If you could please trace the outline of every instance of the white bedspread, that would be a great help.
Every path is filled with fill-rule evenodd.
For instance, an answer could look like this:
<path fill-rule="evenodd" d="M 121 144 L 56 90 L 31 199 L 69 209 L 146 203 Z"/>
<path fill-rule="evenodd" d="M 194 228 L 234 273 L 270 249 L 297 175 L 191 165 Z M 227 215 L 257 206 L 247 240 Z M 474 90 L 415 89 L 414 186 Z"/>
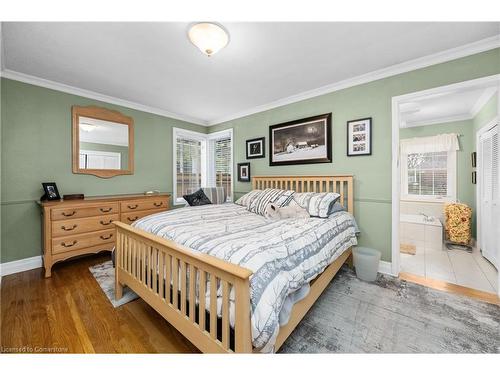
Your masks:
<path fill-rule="evenodd" d="M 250 279 L 251 289 L 251 321 L 253 344 L 255 348 L 268 352 L 273 350 L 275 340 L 279 330 L 280 314 L 288 296 L 307 284 L 316 277 L 331 263 L 351 246 L 356 245 L 355 224 L 353 216 L 346 212 L 339 212 L 326 219 L 317 218 L 270 221 L 259 215 L 247 211 L 245 207 L 234 204 L 220 204 L 176 209 L 142 218 L 134 223 L 135 227 L 171 240 L 190 248 L 248 268 L 254 272 Z M 234 323 L 234 306 L 231 306 L 230 321 Z"/>

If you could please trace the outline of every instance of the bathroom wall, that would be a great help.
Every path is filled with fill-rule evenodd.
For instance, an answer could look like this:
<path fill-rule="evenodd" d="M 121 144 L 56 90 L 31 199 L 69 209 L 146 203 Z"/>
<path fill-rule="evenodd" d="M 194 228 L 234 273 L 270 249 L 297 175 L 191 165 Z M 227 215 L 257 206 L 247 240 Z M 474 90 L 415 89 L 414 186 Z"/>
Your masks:
<path fill-rule="evenodd" d="M 474 149 L 473 120 L 459 121 L 400 129 L 400 139 L 432 136 L 440 134 L 453 133 L 459 134 L 459 145 L 460 149 L 457 153 L 457 200 L 466 204 L 473 208 L 473 236 L 475 236 L 475 201 L 474 186 L 471 181 L 471 174 L 472 170 L 471 159 L 471 154 Z M 400 210 L 402 214 L 415 214 L 424 213 L 428 215 L 438 217 L 443 223 L 444 219 L 443 209 L 444 203 L 431 202 L 409 201 L 401 200 Z"/>

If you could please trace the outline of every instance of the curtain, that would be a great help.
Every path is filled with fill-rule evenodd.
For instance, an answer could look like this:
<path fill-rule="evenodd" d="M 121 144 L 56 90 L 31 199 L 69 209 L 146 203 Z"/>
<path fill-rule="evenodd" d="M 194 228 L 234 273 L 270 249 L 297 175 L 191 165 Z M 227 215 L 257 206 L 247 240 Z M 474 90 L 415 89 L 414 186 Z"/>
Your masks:
<path fill-rule="evenodd" d="M 442 134 L 434 136 L 403 139 L 400 142 L 400 150 L 402 154 L 428 153 L 433 152 L 441 152 L 458 151 L 459 149 L 458 135 L 452 133 L 450 134 Z"/>

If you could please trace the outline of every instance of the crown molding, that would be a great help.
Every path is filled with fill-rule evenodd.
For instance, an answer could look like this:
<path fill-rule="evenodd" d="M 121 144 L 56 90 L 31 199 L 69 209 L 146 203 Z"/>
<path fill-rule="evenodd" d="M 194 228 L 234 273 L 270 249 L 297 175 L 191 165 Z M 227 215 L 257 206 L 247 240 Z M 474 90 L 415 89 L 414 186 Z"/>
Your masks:
<path fill-rule="evenodd" d="M 204 126 L 208 126 L 207 122 L 201 119 L 174 113 L 161 109 L 137 103 L 91 91 L 49 80 L 7 69 L 0 70 L 0 76 L 5 78 L 22 82 L 58 91 L 67 93 L 92 99 L 133 109 L 166 117 L 196 124 Z"/>
<path fill-rule="evenodd" d="M 0 70 L 0 77 L 6 78 L 50 89 L 84 97 L 137 110 L 192 123 L 208 127 L 268 110 L 322 95 L 396 75 L 483 52 L 500 47 L 500 34 L 492 37 L 451 49 L 398 64 L 324 86 L 287 97 L 212 120 L 205 120 L 189 116 L 177 114 L 164 110 L 87 90 L 7 69 Z"/>
<path fill-rule="evenodd" d="M 333 92 L 400 74 L 468 56 L 494 49 L 500 47 L 500 34 L 494 36 L 461 46 L 422 57 L 381 69 L 377 70 L 315 89 L 307 91 L 258 106 L 213 120 L 207 122 L 211 126 L 268 110 L 304 100 Z"/>
<path fill-rule="evenodd" d="M 485 89 L 472 108 L 470 112 L 471 117 L 474 118 L 488 101 L 492 98 L 497 91 L 497 87 L 492 87 Z"/>

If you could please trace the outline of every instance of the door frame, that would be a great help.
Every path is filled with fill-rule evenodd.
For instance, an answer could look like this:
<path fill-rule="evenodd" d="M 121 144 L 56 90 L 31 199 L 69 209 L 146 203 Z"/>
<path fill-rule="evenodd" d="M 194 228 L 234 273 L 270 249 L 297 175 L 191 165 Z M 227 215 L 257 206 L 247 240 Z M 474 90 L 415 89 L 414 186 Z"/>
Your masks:
<path fill-rule="evenodd" d="M 499 100 L 498 110 L 500 113 L 500 74 L 480 78 L 432 88 L 392 97 L 392 157 L 392 216 L 391 255 L 391 271 L 393 275 L 398 275 L 400 271 L 400 243 L 399 232 L 400 210 L 401 187 L 400 182 L 400 148 L 399 144 L 400 140 L 399 128 L 400 122 L 400 113 L 399 108 L 402 103 L 420 98 L 453 90 L 462 89 L 476 86 L 487 85 L 496 86 Z M 500 271 L 497 290 L 500 297 Z"/>

